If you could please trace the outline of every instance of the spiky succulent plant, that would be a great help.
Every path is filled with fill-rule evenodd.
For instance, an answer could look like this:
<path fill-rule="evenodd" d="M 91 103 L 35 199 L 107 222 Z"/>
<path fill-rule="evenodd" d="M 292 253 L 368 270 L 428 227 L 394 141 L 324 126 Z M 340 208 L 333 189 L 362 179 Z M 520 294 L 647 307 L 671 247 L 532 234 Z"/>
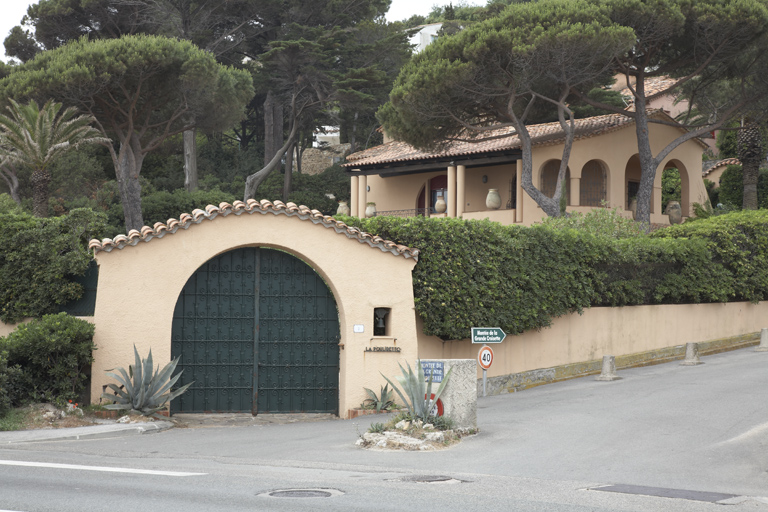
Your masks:
<path fill-rule="evenodd" d="M 115 378 L 119 384 L 107 384 L 113 393 L 102 393 L 101 398 L 115 402 L 104 406 L 108 410 L 124 410 L 145 415 L 152 415 L 165 408 L 166 404 L 186 391 L 192 383 L 187 384 L 173 391 L 171 389 L 181 376 L 181 372 L 174 376 L 172 374 L 178 363 L 178 358 L 171 361 L 161 371 L 159 366 L 153 371 L 153 362 L 151 349 L 147 358 L 142 359 L 134 345 L 135 365 L 129 365 L 128 371 L 121 367 L 108 371 L 107 375 Z"/>
<path fill-rule="evenodd" d="M 383 376 L 393 387 L 405 404 L 409 413 L 413 419 L 420 419 L 424 421 L 428 421 L 429 417 L 434 416 L 433 409 L 449 380 L 452 368 L 444 376 L 438 388 L 434 393 L 434 397 L 432 397 L 432 376 L 427 380 L 424 373 L 419 359 L 416 364 L 418 372 L 414 372 L 407 362 L 407 371 L 399 364 L 401 370 L 403 375 L 395 377 L 403 389 L 403 393 L 389 378 Z"/>
<path fill-rule="evenodd" d="M 393 399 L 394 395 L 393 391 L 389 389 L 389 383 L 381 387 L 381 393 L 378 395 L 372 390 L 368 388 L 364 388 L 369 397 L 370 398 L 365 399 L 362 404 L 363 408 L 368 408 L 375 409 L 377 413 L 383 410 L 387 410 L 395 404 Z"/>

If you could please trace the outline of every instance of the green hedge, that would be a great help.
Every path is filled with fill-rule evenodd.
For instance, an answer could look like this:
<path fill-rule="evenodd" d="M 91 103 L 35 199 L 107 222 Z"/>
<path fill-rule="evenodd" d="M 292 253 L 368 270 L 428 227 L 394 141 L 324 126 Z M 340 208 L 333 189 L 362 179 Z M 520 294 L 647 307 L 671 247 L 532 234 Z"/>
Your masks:
<path fill-rule="evenodd" d="M 706 270 L 725 274 L 716 281 L 726 297 L 721 300 L 757 302 L 768 298 L 768 209 L 755 211 L 740 211 L 674 226 L 654 233 L 652 237 L 672 239 L 679 243 L 686 239 L 700 240 L 705 243 L 705 249 L 713 264 Z M 691 287 L 697 286 L 692 282 Z"/>
<path fill-rule="evenodd" d="M 93 341 L 94 325 L 64 313 L 48 315 L 19 326 L 5 338 L 0 338 L 0 353 L 5 352 L 7 356 L 5 376 L 6 388 L 12 390 L 6 393 L 14 406 L 29 401 L 50 401 L 62 404 L 67 400 L 77 400 L 86 387 L 87 379 L 95 348 Z M 0 388 L 4 385 L 0 376 Z M 14 370 L 9 377 L 9 369 Z M 3 365 L 0 361 L 0 371 Z"/>
<path fill-rule="evenodd" d="M 73 210 L 66 216 L 42 219 L 33 217 L 16 206 L 7 195 L 0 194 L 0 321 L 12 323 L 27 317 L 39 317 L 44 314 L 56 312 L 58 306 L 80 297 L 82 293 L 82 286 L 70 280 L 75 276 L 84 275 L 91 258 L 87 246 L 89 239 L 98 236 L 104 228 L 105 216 L 86 209 Z"/>
<path fill-rule="evenodd" d="M 376 217 L 372 219 L 343 218 L 348 224 L 421 251 L 413 276 L 416 309 L 424 321 L 424 333 L 447 339 L 467 339 L 472 326 L 500 326 L 508 333 L 515 334 L 548 326 L 554 317 L 593 306 L 610 306 L 762 300 L 768 290 L 768 215 L 764 212 L 741 212 L 660 230 L 649 236 L 640 234 L 634 225 L 608 210 L 596 210 L 593 214 L 579 215 L 530 227 L 505 226 L 487 221 L 467 221 L 451 219 Z"/>

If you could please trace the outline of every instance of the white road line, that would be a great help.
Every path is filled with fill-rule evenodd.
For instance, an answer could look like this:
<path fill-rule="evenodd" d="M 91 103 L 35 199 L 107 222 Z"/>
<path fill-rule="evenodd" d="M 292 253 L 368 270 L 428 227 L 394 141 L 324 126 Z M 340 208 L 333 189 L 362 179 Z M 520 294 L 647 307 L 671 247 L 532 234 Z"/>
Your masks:
<path fill-rule="evenodd" d="M 714 446 L 718 446 L 749 439 L 753 437 L 757 437 L 762 436 L 765 431 L 768 430 L 768 422 L 756 426 L 743 433 L 739 435 L 716 444 Z"/>
<path fill-rule="evenodd" d="M 17 466 L 50 468 L 57 469 L 66 469 L 92 471 L 122 473 L 142 474 L 164 476 L 174 476 L 178 477 L 207 475 L 207 473 L 197 473 L 149 470 L 128 468 L 106 467 L 65 464 L 21 461 L 0 460 L 0 465 Z"/>

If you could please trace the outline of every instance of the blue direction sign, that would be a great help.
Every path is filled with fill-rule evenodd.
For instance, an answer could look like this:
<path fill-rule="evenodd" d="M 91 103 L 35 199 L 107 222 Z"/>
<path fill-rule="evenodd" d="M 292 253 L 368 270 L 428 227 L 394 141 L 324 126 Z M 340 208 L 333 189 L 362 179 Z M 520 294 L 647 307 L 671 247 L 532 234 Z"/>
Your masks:
<path fill-rule="evenodd" d="M 473 327 L 471 330 L 471 335 L 472 343 L 485 344 L 501 343 L 506 338 L 506 334 L 500 327 Z"/>

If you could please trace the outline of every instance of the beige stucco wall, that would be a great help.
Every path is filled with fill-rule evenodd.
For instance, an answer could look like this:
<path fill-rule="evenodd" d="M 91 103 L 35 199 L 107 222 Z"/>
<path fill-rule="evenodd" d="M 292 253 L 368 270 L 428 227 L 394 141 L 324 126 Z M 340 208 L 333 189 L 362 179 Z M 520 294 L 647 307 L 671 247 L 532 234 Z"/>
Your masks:
<path fill-rule="evenodd" d="M 580 178 L 582 169 L 587 162 L 597 159 L 608 169 L 607 202 L 609 207 L 614 208 L 627 209 L 625 181 L 625 171 L 633 156 L 637 154 L 637 142 L 634 124 L 599 136 L 575 141 L 572 150 L 568 166 L 571 172 L 571 179 Z M 685 216 L 692 212 L 692 202 L 704 203 L 708 199 L 701 174 L 701 156 L 704 148 L 695 141 L 688 141 L 673 150 L 657 171 L 654 182 L 651 222 L 663 224 L 668 223 L 668 217 L 664 215 L 661 203 L 661 186 L 662 170 L 668 167 L 667 163 L 676 164 L 680 170 L 682 179 L 686 179 L 689 187 L 681 204 Z M 562 156 L 563 144 L 535 147 L 533 153 L 533 184 L 541 183 L 541 170 L 549 160 L 559 160 Z M 652 152 L 657 154 L 672 140 L 680 135 L 680 130 L 674 127 L 649 123 L 650 140 Z M 521 191 L 525 210 L 524 224 L 529 225 L 544 218 L 545 214 L 530 196 Z"/>
<path fill-rule="evenodd" d="M 145 357 L 151 347 L 155 360 L 161 365 L 170 360 L 172 315 L 179 294 L 187 280 L 201 265 L 214 256 L 239 247 L 258 246 L 282 249 L 304 260 L 321 275 L 334 295 L 338 306 L 341 337 L 339 411 L 346 418 L 347 410 L 358 406 L 365 397 L 363 386 L 378 390 L 384 381 L 379 372 L 392 376 L 397 369 L 397 362 L 414 361 L 417 355 L 417 335 L 414 317 L 411 272 L 416 260 L 383 251 L 337 231 L 298 217 L 270 212 L 263 213 L 230 214 L 191 224 L 188 229 L 123 248 L 97 254 L 96 259 L 100 267 L 97 299 L 94 318 L 96 326 L 95 340 L 97 347 L 93 368 L 92 395 L 97 400 L 108 381 L 104 371 L 119 366 L 125 367 L 133 362 L 133 344 Z M 375 307 L 391 307 L 391 337 L 373 338 L 373 311 Z M 365 352 L 365 347 L 398 346 L 402 352 Z M 364 333 L 353 333 L 353 324 L 363 325 Z"/>
<path fill-rule="evenodd" d="M 30 321 L 28 319 L 18 323 L 6 324 L 0 321 L 0 337 L 5 337 L 14 330 L 15 330 L 17 326 Z"/>
<path fill-rule="evenodd" d="M 612 308 L 606 307 L 586 309 L 582 315 L 574 314 L 556 318 L 551 327 L 514 336 L 509 336 L 500 344 L 493 345 L 494 361 L 488 372 L 489 377 L 499 376 L 568 364 L 600 359 L 605 355 L 621 356 L 694 342 L 701 342 L 756 332 L 768 326 L 768 301 L 759 304 L 745 303 L 640 306 Z M 423 335 L 419 338 L 419 357 L 453 359 L 476 358 L 480 345 L 474 345 L 468 340 L 442 342 L 439 338 Z M 478 379 L 482 375 L 479 368 Z"/>

